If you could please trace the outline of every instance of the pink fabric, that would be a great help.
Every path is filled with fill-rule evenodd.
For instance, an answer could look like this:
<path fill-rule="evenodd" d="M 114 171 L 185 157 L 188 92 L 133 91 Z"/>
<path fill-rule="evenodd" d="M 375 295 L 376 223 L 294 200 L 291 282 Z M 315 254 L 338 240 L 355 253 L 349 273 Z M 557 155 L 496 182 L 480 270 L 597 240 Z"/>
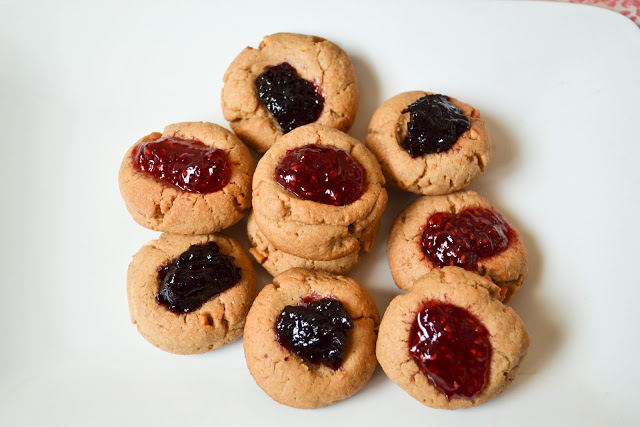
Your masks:
<path fill-rule="evenodd" d="M 640 26 L 640 0 L 552 0 L 555 1 L 560 1 L 590 5 L 609 9 L 619 13 L 627 17 Z"/>

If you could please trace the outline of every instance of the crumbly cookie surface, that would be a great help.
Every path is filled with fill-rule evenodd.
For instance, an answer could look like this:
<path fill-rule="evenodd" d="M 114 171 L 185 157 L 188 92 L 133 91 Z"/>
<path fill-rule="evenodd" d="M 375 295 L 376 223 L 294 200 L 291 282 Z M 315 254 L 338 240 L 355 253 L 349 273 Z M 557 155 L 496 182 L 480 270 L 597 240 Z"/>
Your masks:
<path fill-rule="evenodd" d="M 418 401 L 433 408 L 454 409 L 473 407 L 486 402 L 499 394 L 515 378 L 515 374 L 529 346 L 530 338 L 525 326 L 521 320 L 513 310 L 499 301 L 500 289 L 487 279 L 457 267 L 446 267 L 431 272 L 417 280 L 408 294 L 395 297 L 387 308 L 380 326 L 376 352 L 378 360 L 388 377 Z M 478 319 L 488 331 L 492 349 L 488 380 L 483 389 L 472 401 L 455 397 L 448 400 L 442 392 L 435 388 L 411 356 L 408 343 L 413 324 L 422 304 L 427 301 L 439 301 L 465 309 Z"/>
<path fill-rule="evenodd" d="M 303 268 L 311 270 L 319 270 L 339 275 L 346 275 L 360 262 L 361 256 L 361 251 L 356 251 L 338 259 L 326 261 L 311 260 L 292 255 L 278 249 L 265 237 L 256 224 L 253 213 L 249 215 L 247 226 L 247 232 L 251 246 L 249 252 L 271 275 L 275 276 L 292 268 Z M 371 240 L 374 240 L 377 233 L 372 233 Z M 366 246 L 372 246 L 372 243 Z"/>
<path fill-rule="evenodd" d="M 251 205 L 251 184 L 254 168 L 254 164 L 248 149 L 233 133 L 215 124 L 198 122 L 186 122 L 167 126 L 162 134 L 153 133 L 141 139 L 128 150 L 121 164 L 119 175 L 120 191 L 128 210 L 135 221 L 142 226 L 153 230 L 177 234 L 206 234 L 216 232 L 229 227 L 241 220 L 244 213 Z M 139 143 L 170 137 L 187 140 L 197 140 L 212 148 L 223 150 L 227 155 L 231 171 L 229 182 L 219 191 L 203 194 L 188 192 L 157 180 L 153 177 L 135 168 L 132 155 L 133 150 Z"/>
<path fill-rule="evenodd" d="M 336 128 L 346 132 L 352 125 L 357 111 L 359 96 L 357 80 L 353 66 L 347 54 L 335 44 L 319 37 L 299 34 L 279 33 L 264 37 L 259 49 L 245 48 L 230 65 L 224 76 L 224 86 L 222 92 L 222 110 L 232 129 L 239 137 L 258 152 L 265 152 L 283 133 L 277 122 L 259 98 L 255 81 L 265 68 L 287 62 L 295 68 L 300 77 L 318 86 L 320 94 L 324 97 L 324 107 L 316 123 Z"/>
<path fill-rule="evenodd" d="M 255 273 L 250 260 L 238 242 L 232 238 L 217 234 L 191 236 L 162 234 L 159 239 L 148 242 L 134 255 L 128 271 L 127 282 L 127 290 L 131 320 L 136 325 L 139 332 L 147 341 L 161 349 L 172 353 L 183 354 L 203 353 L 223 346 L 239 338 L 242 334 L 247 313 L 257 293 Z M 158 268 L 169 263 L 195 244 L 203 244 L 215 241 L 223 254 L 233 256 L 235 265 L 241 269 L 241 278 L 237 284 L 208 300 L 199 308 L 189 313 L 177 314 L 170 311 L 163 305 L 156 303 L 156 297 L 160 286 Z"/>
<path fill-rule="evenodd" d="M 380 319 L 375 303 L 365 289 L 353 279 L 324 272 L 301 269 L 293 269 L 275 277 L 272 284 L 265 287 L 256 299 L 248 315 L 244 336 L 244 346 L 246 362 L 251 374 L 260 388 L 277 402 L 297 408 L 317 408 L 336 403 L 353 395 L 367 383 L 376 366 L 375 353 L 376 329 Z M 354 327 L 349 331 L 342 365 L 336 371 L 326 366 L 306 363 L 302 359 L 279 344 L 276 337 L 275 328 L 278 316 L 287 305 L 297 306 L 302 298 L 312 295 L 340 300 L 351 317 Z"/>
<path fill-rule="evenodd" d="M 379 219 L 386 206 L 387 194 L 383 186 L 385 181 L 377 161 L 371 152 L 360 142 L 335 129 L 315 124 L 311 124 L 296 129 L 284 136 L 262 157 L 257 166 L 253 181 L 254 218 L 263 234 L 280 250 L 304 258 L 316 260 L 329 260 L 336 259 L 361 250 L 367 251 Z M 306 145 L 313 145 L 337 148 L 346 152 L 359 163 L 366 173 L 364 192 L 359 199 L 349 205 L 341 206 L 328 205 L 300 199 L 277 183 L 275 179 L 275 168 L 288 151 Z"/>
<path fill-rule="evenodd" d="M 445 152 L 429 154 L 414 158 L 402 148 L 400 144 L 406 136 L 409 113 L 402 113 L 411 103 L 430 93 L 422 91 L 412 91 L 396 95 L 383 103 L 374 114 L 369 125 L 366 145 L 375 154 L 381 165 L 384 175 L 390 183 L 402 190 L 425 195 L 440 195 L 450 193 L 464 188 L 484 171 L 491 158 L 491 143 L 485 121 L 481 118 L 478 110 L 451 97 L 449 101 L 462 111 L 471 120 L 471 128 L 463 134 L 453 146 Z"/>
<path fill-rule="evenodd" d="M 456 213 L 468 208 L 479 207 L 493 209 L 490 202 L 473 191 L 461 191 L 452 194 L 441 196 L 425 196 L 417 199 L 398 215 L 394 222 L 390 231 L 387 243 L 387 252 L 390 269 L 396 285 L 403 290 L 410 290 L 418 278 L 438 267 L 423 253 L 421 246 L 422 233 L 429 217 L 436 212 Z M 511 225 L 513 235 L 507 247 L 503 252 L 488 258 L 480 259 L 476 273 L 482 276 L 486 276 L 501 288 L 501 300 L 506 303 L 513 297 L 525 280 L 528 273 L 528 263 L 526 249 L 518 231 Z"/>

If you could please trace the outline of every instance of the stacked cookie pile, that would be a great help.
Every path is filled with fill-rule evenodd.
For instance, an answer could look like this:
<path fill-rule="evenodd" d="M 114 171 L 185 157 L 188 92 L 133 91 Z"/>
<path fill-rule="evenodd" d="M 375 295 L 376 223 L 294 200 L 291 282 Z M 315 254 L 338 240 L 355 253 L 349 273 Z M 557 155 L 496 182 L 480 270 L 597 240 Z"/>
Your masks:
<path fill-rule="evenodd" d="M 387 193 L 383 187 L 384 179 L 375 157 L 358 141 L 335 129 L 311 123 L 295 129 L 278 140 L 267 152 L 258 164 L 253 182 L 253 212 L 248 225 L 249 237 L 253 247 L 250 252 L 273 276 L 295 267 L 318 269 L 338 274 L 347 274 L 360 260 L 360 254 L 372 249 L 380 224 L 380 218 L 386 205 Z"/>
<path fill-rule="evenodd" d="M 210 123 L 178 123 L 141 139 L 127 152 L 120 170 L 120 189 L 131 216 L 141 225 L 165 233 L 144 246 L 133 258 L 127 279 L 131 318 L 147 341 L 167 351 L 185 354 L 203 352 L 225 345 L 243 334 L 246 365 L 259 386 L 275 401 L 298 408 L 317 408 L 344 400 L 365 386 L 379 361 L 388 376 L 421 402 L 431 407 L 454 409 L 478 405 L 496 396 L 513 378 L 530 340 L 523 322 L 504 303 L 514 296 L 527 274 L 526 252 L 519 234 L 487 200 L 464 188 L 483 172 L 490 159 L 491 144 L 485 122 L 475 108 L 447 96 L 417 91 L 400 94 L 384 103 L 371 120 L 365 145 L 347 135 L 357 112 L 359 92 L 355 73 L 348 55 L 335 44 L 318 37 L 294 34 L 276 34 L 265 37 L 258 49 L 245 48 L 225 72 L 221 107 L 235 134 Z M 398 287 L 409 292 L 393 299 L 382 320 L 370 294 L 355 280 L 345 277 L 374 245 L 387 199 L 384 179 L 400 189 L 423 194 L 396 218 L 387 243 L 390 270 Z M 240 243 L 218 232 L 240 221 L 253 202 L 247 225 L 251 255 L 276 278 L 256 296 L 255 272 Z M 244 142 L 263 155 L 255 168 Z"/>

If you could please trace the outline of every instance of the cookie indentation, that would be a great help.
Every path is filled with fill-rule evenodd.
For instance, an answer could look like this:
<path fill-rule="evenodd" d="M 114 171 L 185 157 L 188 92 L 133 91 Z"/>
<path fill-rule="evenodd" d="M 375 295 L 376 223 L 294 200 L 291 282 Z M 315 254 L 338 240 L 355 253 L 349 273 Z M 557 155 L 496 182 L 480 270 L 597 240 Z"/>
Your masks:
<path fill-rule="evenodd" d="M 132 152 L 134 165 L 140 170 L 163 182 L 170 184 L 184 191 L 196 193 L 212 193 L 221 190 L 229 181 L 231 170 L 227 156 L 224 151 L 210 148 L 200 141 L 190 141 L 171 138 L 158 139 L 160 140 L 141 142 Z"/>
<path fill-rule="evenodd" d="M 445 395 L 448 400 L 454 397 L 463 399 L 472 400 L 483 390 L 488 381 L 489 370 L 492 348 L 487 329 L 469 311 L 456 306 L 435 301 L 428 301 L 423 305 L 413 324 L 409 341 L 410 353 L 422 371 L 434 386 Z"/>
<path fill-rule="evenodd" d="M 276 336 L 279 343 L 288 350 L 298 355 L 306 362 L 322 364 L 335 370 L 339 368 L 342 363 L 348 330 L 354 328 L 349 314 L 339 300 L 327 298 L 314 301 L 310 298 L 305 298 L 296 306 L 286 306 L 279 316 L 276 325 Z"/>
<path fill-rule="evenodd" d="M 156 297 L 157 303 L 165 305 L 169 310 L 175 313 L 186 313 L 196 310 L 212 297 L 236 285 L 241 280 L 241 269 L 236 266 L 233 257 L 222 254 L 215 241 L 200 245 L 192 245 L 176 259 L 167 265 L 159 267 L 160 289 Z"/>
<path fill-rule="evenodd" d="M 268 67 L 255 79 L 259 98 L 279 124 L 283 132 L 287 133 L 300 126 L 315 122 L 321 115 L 324 103 L 324 99 L 314 84 L 299 77 L 294 67 L 285 62 L 279 65 Z"/>
<path fill-rule="evenodd" d="M 340 206 L 348 205 L 358 200 L 364 191 L 365 181 L 365 170 L 345 151 L 333 148 L 308 145 L 288 151 L 276 168 L 276 180 L 280 185 L 294 194 L 299 198 L 329 205 Z"/>
<path fill-rule="evenodd" d="M 402 111 L 403 114 L 409 112 L 410 120 L 407 125 L 407 136 L 402 142 L 402 148 L 414 158 L 428 154 L 445 152 L 451 148 L 465 131 L 470 128 L 470 119 L 444 95 L 428 94 L 418 99 Z"/>
<path fill-rule="evenodd" d="M 506 249 L 513 234 L 513 230 L 500 214 L 490 209 L 481 208 L 466 209 L 456 214 L 441 212 L 433 214 L 428 220 L 423 232 L 421 244 L 423 253 L 438 267 L 453 266 L 461 267 L 467 270 L 476 270 L 478 260 L 491 257 L 500 253 Z"/>

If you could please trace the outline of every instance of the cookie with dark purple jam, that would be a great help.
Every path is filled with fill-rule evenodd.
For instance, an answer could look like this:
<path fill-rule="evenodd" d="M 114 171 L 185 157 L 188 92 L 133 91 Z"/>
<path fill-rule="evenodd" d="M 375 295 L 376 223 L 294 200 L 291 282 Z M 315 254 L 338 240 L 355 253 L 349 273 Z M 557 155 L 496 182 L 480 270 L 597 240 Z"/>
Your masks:
<path fill-rule="evenodd" d="M 140 333 L 147 341 L 165 351 L 180 354 L 202 353 L 225 345 L 239 338 L 242 334 L 246 316 L 257 292 L 254 269 L 247 255 L 236 240 L 222 235 L 201 235 L 191 236 L 162 234 L 159 239 L 147 243 L 133 258 L 128 270 L 127 287 L 131 319 Z"/>
<path fill-rule="evenodd" d="M 305 361 L 311 363 L 322 364 L 335 370 L 339 368 L 343 361 L 348 331 L 354 327 L 350 316 L 340 301 L 330 298 L 324 298 L 317 300 L 308 296 L 295 306 L 289 305 L 285 307 L 278 317 L 276 325 L 276 336 L 278 341 L 283 347 L 299 356 Z"/>
<path fill-rule="evenodd" d="M 249 370 L 259 387 L 277 402 L 297 408 L 318 408 L 338 402 L 356 393 L 366 384 L 376 366 L 375 354 L 376 327 L 379 322 L 379 314 L 371 297 L 363 287 L 353 279 L 324 272 L 293 268 L 275 277 L 272 284 L 265 287 L 258 296 L 247 317 L 244 338 L 245 356 Z"/>
<path fill-rule="evenodd" d="M 402 190 L 425 195 L 443 195 L 462 189 L 468 185 L 484 171 L 490 160 L 491 154 L 491 144 L 485 120 L 481 118 L 478 110 L 450 96 L 419 91 L 412 91 L 399 94 L 385 101 L 375 112 L 369 125 L 366 145 L 374 153 L 381 165 L 384 175 L 390 183 Z"/>
<path fill-rule="evenodd" d="M 287 33 L 279 33 L 264 37 L 258 49 L 248 47 L 241 52 L 230 65 L 223 78 L 222 107 L 225 119 L 229 121 L 232 129 L 243 141 L 259 152 L 265 152 L 280 137 L 301 126 L 314 123 L 338 129 L 346 133 L 353 123 L 358 108 L 359 92 L 354 68 L 348 55 L 334 43 L 316 36 Z"/>

